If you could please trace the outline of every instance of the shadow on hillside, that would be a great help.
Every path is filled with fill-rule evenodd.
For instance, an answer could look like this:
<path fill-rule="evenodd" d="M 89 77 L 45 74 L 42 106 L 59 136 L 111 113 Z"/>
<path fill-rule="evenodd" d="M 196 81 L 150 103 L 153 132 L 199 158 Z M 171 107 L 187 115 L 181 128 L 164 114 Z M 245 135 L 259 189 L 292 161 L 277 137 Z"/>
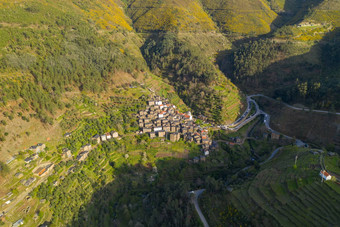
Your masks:
<path fill-rule="evenodd" d="M 205 178 L 198 173 L 203 170 L 201 164 L 189 164 L 187 160 L 171 158 L 167 158 L 156 161 L 157 170 L 149 164 L 145 166 L 138 164 L 131 166 L 125 164 L 114 170 L 115 179 L 94 193 L 89 203 L 83 207 L 72 223 L 68 226 L 163 226 L 200 226 L 199 221 L 193 206 L 190 202 L 190 196 L 188 192 L 194 189 L 206 187 Z"/>
<path fill-rule="evenodd" d="M 132 165 L 128 164 L 128 160 L 134 158 L 132 156 L 119 166 L 115 163 L 111 161 L 109 166 L 100 171 L 109 171 L 113 169 L 114 180 L 106 184 L 102 185 L 92 182 L 94 191 L 89 202 L 80 207 L 79 212 L 62 207 L 55 209 L 63 215 L 66 213 L 75 213 L 68 226 L 77 226 L 81 227 L 88 226 L 195 226 L 201 226 L 198 216 L 191 201 L 190 191 L 204 188 L 211 193 L 222 192 L 226 192 L 225 182 L 240 181 L 252 176 L 251 174 L 244 174 L 235 179 L 231 177 L 246 165 L 248 165 L 248 155 L 240 157 L 228 148 L 222 147 L 223 151 L 216 151 L 208 157 L 206 161 L 202 160 L 197 163 L 193 163 L 186 159 L 181 159 L 169 157 L 156 160 L 153 165 L 147 162 L 142 163 L 142 159 L 138 164 Z M 75 174 L 87 172 L 86 169 L 79 169 Z M 103 179 L 101 172 L 97 173 L 98 179 Z M 91 164 L 89 159 L 83 163 L 84 165 Z M 80 198 L 72 198 L 74 201 Z M 221 154 L 223 157 L 223 163 L 221 159 Z M 239 157 L 237 161 L 233 159 Z M 89 184 L 84 181 L 84 185 Z M 234 160 L 233 164 L 230 160 Z"/>
<path fill-rule="evenodd" d="M 233 52 L 229 52 L 225 57 L 221 57 L 219 63 L 222 71 L 231 76 L 233 82 L 244 91 L 249 94 L 261 93 L 275 98 L 279 98 L 285 102 L 290 103 L 303 103 L 308 106 L 315 109 L 324 109 L 332 111 L 340 109 L 339 69 L 340 63 L 340 50 L 339 46 L 340 40 L 340 27 L 326 34 L 323 39 L 313 46 L 307 53 L 290 57 L 273 63 L 266 67 L 263 71 L 252 76 L 246 76 L 237 80 L 232 77 L 233 69 Z M 292 52 L 296 51 L 292 44 L 288 44 L 285 48 Z"/>
<path fill-rule="evenodd" d="M 272 31 L 283 26 L 284 25 L 289 25 L 298 24 L 303 21 L 306 15 L 308 15 L 310 9 L 317 6 L 324 1 L 322 0 L 307 0 L 309 1 L 301 0 L 286 0 L 284 6 L 282 10 L 275 10 L 278 15 L 278 17 L 273 21 L 271 25 Z"/>
<path fill-rule="evenodd" d="M 221 71 L 224 72 L 229 78 L 233 74 L 233 70 L 232 66 L 233 58 L 232 53 L 242 45 L 246 43 L 257 41 L 269 37 L 279 28 L 285 25 L 291 25 L 300 23 L 309 12 L 309 9 L 315 7 L 320 4 L 323 0 L 313 0 L 309 1 L 297 0 L 287 0 L 285 3 L 284 9 L 280 11 L 276 10 L 278 17 L 270 24 L 271 30 L 268 34 L 264 34 L 262 35 L 245 37 L 241 39 L 237 39 L 232 42 L 233 46 L 232 50 L 224 50 L 217 53 L 217 62 L 219 66 Z"/>

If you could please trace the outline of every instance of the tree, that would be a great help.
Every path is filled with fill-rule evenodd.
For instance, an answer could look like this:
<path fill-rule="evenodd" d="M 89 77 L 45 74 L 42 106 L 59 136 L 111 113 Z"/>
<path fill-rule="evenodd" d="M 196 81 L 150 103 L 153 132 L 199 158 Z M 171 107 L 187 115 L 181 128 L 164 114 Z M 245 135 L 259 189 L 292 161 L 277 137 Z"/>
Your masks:
<path fill-rule="evenodd" d="M 0 161 L 0 175 L 4 176 L 4 175 L 8 174 L 10 169 L 8 165 L 3 162 Z"/>

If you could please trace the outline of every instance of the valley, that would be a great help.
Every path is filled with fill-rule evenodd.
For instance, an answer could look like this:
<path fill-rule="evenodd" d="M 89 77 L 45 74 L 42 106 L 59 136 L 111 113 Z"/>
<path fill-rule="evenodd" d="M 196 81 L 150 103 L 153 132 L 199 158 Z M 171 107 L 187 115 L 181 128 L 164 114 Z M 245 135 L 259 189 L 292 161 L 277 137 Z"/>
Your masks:
<path fill-rule="evenodd" d="M 338 225 L 339 219 L 340 134 L 339 45 L 340 5 L 338 0 L 239 0 L 188 0 L 141 1 L 137 0 L 55 0 L 0 0 L 0 226 L 242 226 Z"/>

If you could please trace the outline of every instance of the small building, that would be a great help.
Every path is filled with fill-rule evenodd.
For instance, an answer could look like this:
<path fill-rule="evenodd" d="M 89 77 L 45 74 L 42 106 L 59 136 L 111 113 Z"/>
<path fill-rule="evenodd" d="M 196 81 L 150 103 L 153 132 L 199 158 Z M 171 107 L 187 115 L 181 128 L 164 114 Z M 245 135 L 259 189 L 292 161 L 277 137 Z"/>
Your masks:
<path fill-rule="evenodd" d="M 198 157 L 194 157 L 193 160 L 194 163 L 198 163 L 200 159 Z"/>
<path fill-rule="evenodd" d="M 276 132 L 272 132 L 271 135 L 271 139 L 278 140 L 280 138 L 280 134 Z"/>
<path fill-rule="evenodd" d="M 172 128 L 169 126 L 165 126 L 163 127 L 164 131 L 168 132 L 172 131 L 170 129 Z"/>
<path fill-rule="evenodd" d="M 242 141 L 243 140 L 239 137 L 235 137 L 234 140 L 235 143 L 241 143 Z"/>
<path fill-rule="evenodd" d="M 65 148 L 61 151 L 63 151 L 62 157 L 64 158 L 68 158 L 72 157 L 72 154 L 70 149 L 66 148 Z"/>
<path fill-rule="evenodd" d="M 40 144 L 37 144 L 37 148 L 36 152 L 38 153 L 44 151 L 44 150 L 46 147 L 46 145 L 42 143 L 38 143 Z"/>
<path fill-rule="evenodd" d="M 102 142 L 106 141 L 107 139 L 105 134 L 104 134 L 100 136 Z"/>
<path fill-rule="evenodd" d="M 106 139 L 109 140 L 113 137 L 112 136 L 110 133 L 106 133 Z"/>
<path fill-rule="evenodd" d="M 87 157 L 89 153 L 88 151 L 83 151 L 85 152 L 81 152 L 77 157 L 77 160 L 80 162 L 84 161 Z"/>
<path fill-rule="evenodd" d="M 92 149 L 92 145 L 91 144 L 87 144 L 83 146 L 82 145 L 81 150 L 86 151 L 90 151 Z"/>
<path fill-rule="evenodd" d="M 21 178 L 25 175 L 23 173 L 19 172 L 14 175 L 14 176 L 18 178 Z"/>
<path fill-rule="evenodd" d="M 97 142 L 98 145 L 100 143 L 101 139 L 101 137 L 97 134 L 90 139 Z"/>
<path fill-rule="evenodd" d="M 209 150 L 205 150 L 204 153 L 205 156 L 208 156 L 210 154 Z"/>
<path fill-rule="evenodd" d="M 109 132 L 111 133 L 112 138 L 118 138 L 119 136 L 118 132 L 114 131 Z"/>
<path fill-rule="evenodd" d="M 164 129 L 161 127 L 154 127 L 154 132 L 162 131 Z"/>
<path fill-rule="evenodd" d="M 151 106 L 155 105 L 155 101 L 151 100 L 149 100 L 148 103 L 149 106 Z"/>
<path fill-rule="evenodd" d="M 148 133 L 152 131 L 152 130 L 153 129 L 144 127 L 143 129 L 143 133 Z"/>
<path fill-rule="evenodd" d="M 179 140 L 180 138 L 180 134 L 178 133 L 171 133 L 169 137 L 171 137 L 169 139 L 171 140 L 169 141 L 175 142 Z"/>
<path fill-rule="evenodd" d="M 177 132 L 177 126 L 171 126 L 170 131 L 173 132 Z"/>
<path fill-rule="evenodd" d="M 206 157 L 202 155 L 200 157 L 200 161 L 203 162 L 207 161 L 206 160 Z"/>
<path fill-rule="evenodd" d="M 321 170 L 319 175 L 325 180 L 328 181 L 326 180 L 331 180 L 331 176 L 327 171 L 323 170 Z"/>
<path fill-rule="evenodd" d="M 150 132 L 149 135 L 151 139 L 155 138 L 156 137 L 156 133 L 154 132 Z"/>
<path fill-rule="evenodd" d="M 17 227 L 23 225 L 24 223 L 23 219 L 20 219 L 18 220 L 12 224 L 12 227 Z"/>
<path fill-rule="evenodd" d="M 162 101 L 158 100 L 160 101 L 156 101 L 155 104 L 156 105 L 160 106 L 161 104 L 162 106 Z"/>
<path fill-rule="evenodd" d="M 159 131 L 158 132 L 158 137 L 164 138 L 166 134 L 167 133 L 163 130 Z"/>
<path fill-rule="evenodd" d="M 35 159 L 31 156 L 27 158 L 24 160 L 26 163 L 29 163 L 33 161 Z"/>
<path fill-rule="evenodd" d="M 209 144 L 210 142 L 210 140 L 206 138 L 201 137 L 203 138 L 202 141 L 203 144 Z"/>
<path fill-rule="evenodd" d="M 69 133 L 65 133 L 64 136 L 66 138 L 70 137 L 71 135 L 71 133 L 67 132 Z"/>

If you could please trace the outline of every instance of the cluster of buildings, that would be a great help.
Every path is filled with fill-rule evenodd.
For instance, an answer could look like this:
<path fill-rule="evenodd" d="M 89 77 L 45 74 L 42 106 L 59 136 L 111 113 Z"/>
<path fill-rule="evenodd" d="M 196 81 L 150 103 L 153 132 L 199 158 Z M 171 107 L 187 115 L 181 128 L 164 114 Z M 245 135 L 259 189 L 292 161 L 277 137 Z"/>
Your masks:
<path fill-rule="evenodd" d="M 29 150 L 34 152 L 39 153 L 43 151 L 44 151 L 44 150 L 46 147 L 46 145 L 42 143 L 40 143 L 36 145 L 30 147 Z"/>
<path fill-rule="evenodd" d="M 21 183 L 22 184 L 27 187 L 31 185 L 36 179 L 37 178 L 31 177 L 26 180 L 24 179 L 20 181 Z"/>
<path fill-rule="evenodd" d="M 211 141 L 208 136 L 208 130 L 202 128 L 198 125 L 195 124 L 192 116 L 190 112 L 180 113 L 177 109 L 175 105 L 170 104 L 168 100 L 155 95 L 150 101 L 149 99 L 147 108 L 145 110 L 139 111 L 138 116 L 138 123 L 141 130 L 140 133 L 148 133 L 151 138 L 159 137 L 168 139 L 171 141 L 176 142 L 182 138 L 189 142 L 195 142 L 198 144 L 206 144 L 210 145 Z"/>
<path fill-rule="evenodd" d="M 119 135 L 118 132 L 114 131 L 110 131 L 112 132 L 101 134 L 103 135 L 98 135 L 98 134 L 92 137 L 91 140 L 94 141 L 98 144 L 102 142 L 110 140 L 114 138 L 119 139 Z M 80 148 L 80 152 L 77 157 L 76 159 L 81 162 L 85 160 L 87 158 L 89 153 L 92 149 L 92 145 L 90 144 L 86 144 Z M 72 156 L 71 150 L 67 148 L 65 148 L 61 151 L 63 152 L 62 155 L 63 158 L 71 158 Z"/>
<path fill-rule="evenodd" d="M 92 140 L 97 142 L 99 144 L 101 142 L 102 142 L 113 139 L 114 138 L 119 138 L 119 136 L 118 132 L 114 131 L 110 131 L 112 132 L 105 133 L 101 135 L 96 135 L 91 138 Z"/>
<path fill-rule="evenodd" d="M 177 109 L 175 105 L 169 103 L 168 99 L 162 98 L 158 96 L 154 96 L 151 100 L 148 101 L 146 110 L 139 111 L 138 115 L 138 122 L 140 129 L 140 133 L 148 133 L 151 139 L 158 137 L 168 139 L 173 142 L 179 141 L 181 138 L 186 141 L 190 142 L 194 142 L 198 144 L 202 145 L 202 150 L 205 156 L 209 155 L 209 151 L 212 141 L 208 135 L 208 129 L 203 128 L 195 123 L 193 117 L 189 111 L 185 113 L 180 113 Z"/>
<path fill-rule="evenodd" d="M 39 144 L 32 146 L 27 150 L 31 151 L 35 152 L 35 153 L 28 157 L 24 160 L 27 164 L 33 161 L 38 158 L 38 155 L 39 153 L 44 151 L 46 147 L 46 145 L 42 143 L 39 143 Z"/>

